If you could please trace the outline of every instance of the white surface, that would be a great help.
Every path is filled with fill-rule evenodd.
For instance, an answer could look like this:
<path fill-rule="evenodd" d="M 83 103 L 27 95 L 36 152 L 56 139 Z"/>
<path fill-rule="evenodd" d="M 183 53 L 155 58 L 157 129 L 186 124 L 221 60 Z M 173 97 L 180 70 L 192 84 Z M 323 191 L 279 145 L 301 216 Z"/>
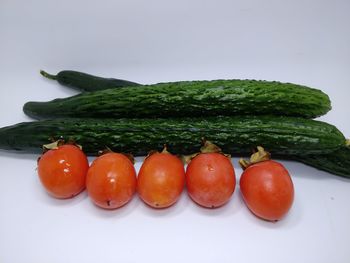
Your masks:
<path fill-rule="evenodd" d="M 0 127 L 27 120 L 20 108 L 28 100 L 47 100 L 70 95 L 75 93 L 39 76 L 39 68 L 54 73 L 63 69 L 74 69 L 99 75 L 123 78 L 146 83 L 190 79 L 249 78 L 288 81 L 316 87 L 329 94 L 333 103 L 333 110 L 321 119 L 336 125 L 346 136 L 350 136 L 349 114 L 350 52 L 350 1 L 253 1 L 159 1 L 67 1 L 34 1 L 2 0 L 0 4 Z M 36 155 L 19 155 L 0 152 L 0 263 L 83 262 L 334 262 L 349 262 L 350 223 L 350 181 L 294 162 L 283 162 L 293 176 L 295 187 L 295 203 L 288 216 L 278 223 L 268 223 L 254 217 L 243 204 L 238 186 L 229 204 L 213 211 L 195 206 L 184 191 L 179 202 L 171 208 L 159 211 L 148 208 L 136 197 L 126 206 L 116 211 L 104 211 L 92 205 L 85 192 L 72 200 L 55 200 L 45 193 L 36 175 Z M 236 173 L 238 180 L 242 170 L 237 168 Z M 135 168 L 140 167 L 141 157 Z M 238 167 L 236 158 L 233 164 Z"/>

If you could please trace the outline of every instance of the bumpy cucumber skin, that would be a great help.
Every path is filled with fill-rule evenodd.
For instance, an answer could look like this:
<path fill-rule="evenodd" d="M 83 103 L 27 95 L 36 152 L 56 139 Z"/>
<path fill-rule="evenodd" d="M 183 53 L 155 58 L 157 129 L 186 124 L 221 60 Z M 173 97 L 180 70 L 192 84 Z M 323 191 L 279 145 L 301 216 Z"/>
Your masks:
<path fill-rule="evenodd" d="M 343 177 L 350 178 L 350 148 L 347 146 L 343 146 L 335 151 L 327 154 L 323 154 L 311 155 L 300 157 L 295 157 L 295 160 L 302 162 L 308 165 L 327 172 Z"/>
<path fill-rule="evenodd" d="M 26 114 L 36 119 L 48 119 L 62 117 L 89 118 L 132 118 L 157 117 L 168 118 L 172 117 L 234 115 L 279 115 L 312 118 L 325 114 L 331 109 L 331 104 L 328 96 L 322 91 L 290 83 L 250 80 L 217 80 L 213 81 L 190 81 L 167 83 L 163 83 L 118 89 L 109 89 L 80 94 L 68 98 L 58 99 L 48 102 L 29 102 L 25 104 L 23 109 Z"/>
<path fill-rule="evenodd" d="M 92 75 L 76 71 L 69 70 L 65 70 L 59 72 L 54 78 L 62 85 L 76 89 L 80 91 L 86 91 L 88 92 L 102 90 L 106 89 L 133 86 L 139 86 L 140 84 L 133 82 L 125 80 L 112 78 L 105 78 Z"/>
<path fill-rule="evenodd" d="M 327 153 L 334 151 L 345 144 L 345 139 L 341 132 L 331 125 L 323 122 L 298 118 L 262 116 L 259 117 L 229 117 L 207 118 L 159 119 L 60 119 L 21 123 L 0 129 L 0 149 L 14 150 L 32 152 L 39 152 L 42 145 L 47 143 L 52 139 L 62 138 L 66 140 L 72 139 L 82 146 L 85 152 L 90 155 L 96 155 L 98 151 L 108 147 L 114 151 L 131 153 L 137 156 L 146 155 L 150 150 L 162 148 L 165 143 L 170 151 L 176 154 L 190 154 L 198 151 L 203 137 L 220 146 L 224 152 L 235 155 L 248 154 L 259 144 L 274 155 L 281 155 L 288 156 Z"/>

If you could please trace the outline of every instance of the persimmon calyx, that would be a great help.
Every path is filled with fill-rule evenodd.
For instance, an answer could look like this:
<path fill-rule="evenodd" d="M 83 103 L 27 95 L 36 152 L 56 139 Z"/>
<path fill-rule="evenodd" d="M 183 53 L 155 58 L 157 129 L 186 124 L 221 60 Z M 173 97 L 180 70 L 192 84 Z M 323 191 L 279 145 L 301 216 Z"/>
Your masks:
<path fill-rule="evenodd" d="M 82 146 L 78 144 L 73 140 L 68 140 L 67 142 L 63 139 L 62 138 L 47 144 L 45 144 L 42 146 L 43 152 L 44 153 L 49 150 L 58 149 L 60 146 L 65 145 L 73 145 L 77 146 L 80 150 L 82 150 Z"/>
<path fill-rule="evenodd" d="M 242 157 L 239 161 L 239 163 L 241 167 L 244 171 L 246 169 L 251 165 L 261 162 L 266 161 L 271 159 L 271 154 L 265 150 L 262 146 L 257 146 L 257 151 L 251 155 L 250 159 L 249 161 L 245 160 Z"/>
<path fill-rule="evenodd" d="M 112 153 L 116 153 L 113 150 L 106 146 L 104 150 L 102 150 L 98 151 L 98 156 L 101 156 L 105 154 Z M 133 164 L 135 164 L 135 159 L 133 155 L 129 153 L 120 152 L 120 154 L 121 154 L 128 158 L 132 163 Z"/>
<path fill-rule="evenodd" d="M 202 138 L 202 147 L 201 147 L 199 152 L 188 155 L 183 155 L 181 156 L 181 160 L 186 164 L 190 163 L 193 158 L 200 154 L 211 153 L 219 153 L 230 159 L 231 157 L 231 155 L 223 153 L 220 147 L 219 147 L 210 141 L 205 139 L 206 138 Z"/>

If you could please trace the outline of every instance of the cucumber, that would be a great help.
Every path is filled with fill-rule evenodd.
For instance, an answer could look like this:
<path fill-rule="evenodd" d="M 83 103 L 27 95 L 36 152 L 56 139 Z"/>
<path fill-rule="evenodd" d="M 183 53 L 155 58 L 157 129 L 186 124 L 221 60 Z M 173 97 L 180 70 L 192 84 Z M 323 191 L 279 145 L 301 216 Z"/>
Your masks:
<path fill-rule="evenodd" d="M 331 108 L 329 97 L 321 91 L 296 84 L 266 81 L 248 80 L 215 80 L 213 81 L 188 81 L 168 83 L 163 83 L 118 89 L 109 89 L 79 94 L 68 98 L 58 99 L 48 102 L 29 102 L 24 105 L 23 109 L 26 114 L 36 119 L 49 119 L 63 117 L 88 118 L 147 118 L 160 117 L 164 118 L 193 116 L 191 117 L 226 115 L 280 115 L 313 118 L 327 113 Z"/>
<path fill-rule="evenodd" d="M 89 91 L 87 92 L 101 90 L 112 88 L 117 88 L 131 86 L 139 86 L 140 84 L 126 80 L 110 78 L 104 78 L 84 73 L 76 71 L 68 70 L 61 71 L 56 75 L 52 75 L 42 70 L 41 69 L 40 74 L 49 79 L 56 80 L 62 85 L 76 89 L 80 91 Z"/>
<path fill-rule="evenodd" d="M 177 154 L 190 154 L 198 151 L 203 137 L 221 147 L 224 152 L 235 155 L 250 154 L 257 145 L 261 145 L 275 156 L 279 155 L 288 156 L 303 156 L 309 154 L 322 154 L 332 152 L 345 145 L 345 138 L 337 128 L 329 124 L 319 121 L 290 117 L 254 116 L 240 117 L 198 118 L 156 119 L 67 119 L 58 119 L 19 123 L 15 125 L 6 127 L 0 129 L 0 149 L 14 150 L 32 152 L 40 152 L 42 145 L 48 143 L 52 139 L 73 140 L 80 144 L 88 155 L 96 155 L 98 151 L 108 147 L 114 151 L 131 153 L 137 156 L 146 155 L 150 150 L 161 149 L 165 143 L 170 152 Z"/>
<path fill-rule="evenodd" d="M 295 157 L 295 160 L 302 162 L 308 165 L 327 172 L 344 177 L 350 178 L 350 150 L 349 146 L 344 146 L 339 149 L 333 152 L 327 154 L 323 154 L 311 155 L 300 157 Z"/>

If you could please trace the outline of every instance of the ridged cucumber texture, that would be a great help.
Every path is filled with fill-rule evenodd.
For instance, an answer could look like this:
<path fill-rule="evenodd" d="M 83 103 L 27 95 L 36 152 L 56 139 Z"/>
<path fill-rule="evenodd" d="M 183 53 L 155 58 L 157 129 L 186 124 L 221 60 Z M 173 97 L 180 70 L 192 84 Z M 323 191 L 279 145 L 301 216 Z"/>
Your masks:
<path fill-rule="evenodd" d="M 167 143 L 169 151 L 178 154 L 190 154 L 198 151 L 203 137 L 221 147 L 224 152 L 236 155 L 251 153 L 259 144 L 274 155 L 295 156 L 302 156 L 310 154 L 330 153 L 345 145 L 345 139 L 341 132 L 331 125 L 320 121 L 289 117 L 273 117 L 269 116 L 251 117 L 245 117 L 190 118 L 164 119 L 58 119 L 22 123 L 0 129 L 0 149 L 17 150 L 31 152 L 40 152 L 42 145 L 48 143 L 52 139 L 58 139 L 73 140 L 82 146 L 85 152 L 90 155 L 96 155 L 98 151 L 108 147 L 115 151 L 131 153 L 137 156 L 146 155 L 150 150 L 161 149 Z"/>
<path fill-rule="evenodd" d="M 326 171 L 330 173 L 349 178 L 350 176 L 350 146 L 344 146 L 333 152 L 327 154 L 323 154 L 311 155 L 300 157 L 296 157 L 295 160 L 302 162 L 310 166 L 312 166 L 318 169 Z"/>
<path fill-rule="evenodd" d="M 80 94 L 75 96 L 55 100 L 48 102 L 29 102 L 25 104 L 23 109 L 26 114 L 36 119 L 47 119 L 63 117 L 84 118 L 150 118 L 157 117 L 168 118 L 172 117 L 201 116 L 205 117 L 209 116 L 254 115 L 273 115 L 294 116 L 308 118 L 313 118 L 325 114 L 332 108 L 329 97 L 322 91 L 295 84 L 270 81 L 244 80 L 216 80 L 214 81 L 188 81 L 129 87 L 118 89 L 110 89 Z"/>

